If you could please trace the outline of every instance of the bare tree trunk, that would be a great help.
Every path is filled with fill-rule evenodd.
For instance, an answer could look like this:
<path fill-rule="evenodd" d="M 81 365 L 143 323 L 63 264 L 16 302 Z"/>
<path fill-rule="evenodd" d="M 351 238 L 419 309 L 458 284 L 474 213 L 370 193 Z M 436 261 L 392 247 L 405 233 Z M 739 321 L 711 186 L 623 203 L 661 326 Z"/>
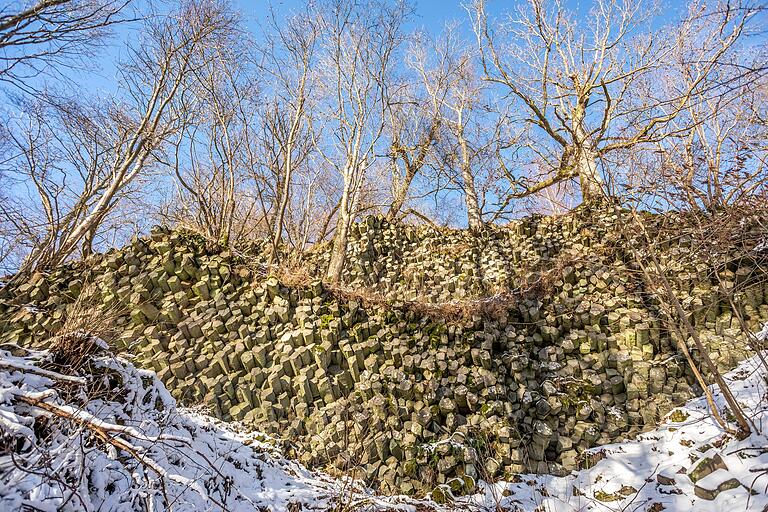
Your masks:
<path fill-rule="evenodd" d="M 397 216 L 408 198 L 408 193 L 413 181 L 424 165 L 437 135 L 441 122 L 438 115 L 434 114 L 427 131 L 420 136 L 414 149 L 410 149 L 399 140 L 399 132 L 393 143 L 393 199 L 386 216 L 388 220 L 394 220 Z M 399 173 L 398 158 L 402 159 L 405 170 L 402 182 L 398 183 Z M 401 118 L 392 115 L 392 124 L 402 122 Z M 408 128 L 398 126 L 402 131 Z"/>
<path fill-rule="evenodd" d="M 96 236 L 99 223 L 98 222 L 95 226 L 88 231 L 83 240 L 81 248 L 82 256 L 84 259 L 94 254 L 94 243 Z"/>
<path fill-rule="evenodd" d="M 303 97 L 299 101 L 291 125 L 285 150 L 285 161 L 284 168 L 283 185 L 274 228 L 272 247 L 268 261 L 268 265 L 272 265 L 277 257 L 278 247 L 281 240 L 284 222 L 286 208 L 289 201 L 291 182 L 293 171 L 293 154 L 296 137 L 300 128 L 301 122 L 304 112 L 304 102 Z M 300 87 L 301 94 L 303 95 L 305 79 L 302 79 Z M 305 77 L 307 72 L 305 67 Z"/>
<path fill-rule="evenodd" d="M 49 263 L 53 265 L 59 264 L 68 257 L 87 233 L 98 228 L 99 224 L 114 203 L 113 200 L 116 195 L 124 187 L 143 169 L 145 161 L 149 153 L 145 146 L 146 141 L 140 141 L 137 155 L 120 166 L 116 172 L 116 177 L 97 203 L 91 213 L 65 237 L 55 258 Z M 160 119 L 156 119 L 155 126 Z"/>
<path fill-rule="evenodd" d="M 345 263 L 349 228 L 351 223 L 350 202 L 350 187 L 345 183 L 337 224 L 330 261 L 326 276 L 332 283 L 339 283 L 341 279 L 342 274 Z"/>
<path fill-rule="evenodd" d="M 290 163 L 290 151 L 286 156 L 285 176 L 284 177 L 282 191 L 274 224 L 272 245 L 267 263 L 270 267 L 277 259 L 278 247 L 282 238 L 282 234 L 286 209 L 290 192 L 290 182 L 292 171 Z"/>
<path fill-rule="evenodd" d="M 226 198 L 224 202 L 222 214 L 222 224 L 220 227 L 220 242 L 222 246 L 229 247 L 234 222 L 236 202 L 235 194 L 236 184 L 234 156 L 230 146 L 227 154 L 229 172 L 227 177 L 228 181 L 225 194 Z"/>
<path fill-rule="evenodd" d="M 465 138 L 460 134 L 460 142 L 462 158 L 461 170 L 465 200 L 467 211 L 469 229 L 473 232 L 477 232 L 481 230 L 483 226 L 482 215 L 480 210 L 478 197 L 475 185 L 474 176 L 471 169 L 468 146 Z"/>
<path fill-rule="evenodd" d="M 580 186 L 583 201 L 587 202 L 600 199 L 605 194 L 603 189 L 604 183 L 597 168 L 597 154 L 588 147 L 583 147 L 578 152 L 576 166 L 576 172 L 579 177 Z"/>
<path fill-rule="evenodd" d="M 727 62 L 761 18 L 755 14 L 763 8 L 759 3 L 706 2 L 691 10 L 672 27 L 662 26 L 644 34 L 653 44 L 638 44 L 638 30 L 643 31 L 647 20 L 637 2 L 608 1 L 601 4 L 600 15 L 584 24 L 578 12 L 564 2 L 541 0 L 524 2 L 513 12 L 492 21 L 486 10 L 487 0 L 475 0 L 469 10 L 478 40 L 484 80 L 504 86 L 512 109 L 526 112 L 526 129 L 524 135 L 530 145 L 537 147 L 535 160 L 549 153 L 560 157 L 542 159 L 553 172 L 546 178 L 528 186 L 516 197 L 524 197 L 579 176 L 583 201 L 596 200 L 610 191 L 601 189 L 595 161 L 610 154 L 677 139 L 686 127 L 698 127 L 702 124 L 689 116 L 691 104 L 702 104 L 707 112 L 721 109 L 720 96 L 713 92 L 723 85 L 741 82 L 741 78 L 723 78 L 727 69 L 738 68 L 742 77 L 759 75 Z M 672 81 L 646 91 L 646 85 L 665 77 Z M 620 166 L 615 166 L 606 173 L 618 179 Z M 672 62 L 682 62 L 684 69 L 668 68 Z M 719 103 L 715 110 L 705 103 L 710 99 Z M 542 58 L 520 59 L 520 55 L 536 55 Z"/>
<path fill-rule="evenodd" d="M 389 220 L 394 220 L 399 213 L 406 201 L 411 184 L 416 174 L 416 169 L 413 165 L 406 166 L 406 173 L 402 183 L 396 188 L 392 203 L 387 213 L 386 218 Z"/>

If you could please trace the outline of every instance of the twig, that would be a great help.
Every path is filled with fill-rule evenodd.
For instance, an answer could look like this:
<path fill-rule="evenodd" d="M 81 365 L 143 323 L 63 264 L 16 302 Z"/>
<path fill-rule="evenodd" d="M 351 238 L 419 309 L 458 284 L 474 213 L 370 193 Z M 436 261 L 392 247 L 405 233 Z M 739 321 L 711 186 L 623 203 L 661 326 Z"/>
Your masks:
<path fill-rule="evenodd" d="M 5 359 L 0 359 L 0 368 L 8 368 L 25 372 L 32 373 L 60 381 L 83 385 L 87 384 L 86 378 L 70 376 L 47 370 L 28 364 L 15 362 Z"/>

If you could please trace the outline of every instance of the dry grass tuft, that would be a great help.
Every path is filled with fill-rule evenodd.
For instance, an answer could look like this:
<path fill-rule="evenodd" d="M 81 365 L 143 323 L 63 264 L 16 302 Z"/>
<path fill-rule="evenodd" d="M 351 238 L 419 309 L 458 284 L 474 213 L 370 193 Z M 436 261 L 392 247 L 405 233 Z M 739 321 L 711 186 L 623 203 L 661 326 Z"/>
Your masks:
<path fill-rule="evenodd" d="M 85 366 L 91 357 L 103 351 L 105 346 L 99 338 L 85 331 L 77 331 L 75 332 L 69 332 L 53 337 L 50 341 L 50 345 L 51 363 L 56 367 L 61 368 L 65 368 L 71 372 L 75 372 Z"/>
<path fill-rule="evenodd" d="M 325 289 L 336 299 L 342 301 L 355 301 L 361 303 L 365 308 L 378 307 L 388 309 L 397 309 L 408 312 L 412 312 L 421 317 L 426 317 L 434 321 L 470 322 L 479 317 L 494 319 L 499 319 L 505 317 L 507 311 L 518 303 L 519 297 L 511 292 L 499 293 L 485 298 L 457 300 L 435 303 L 420 301 L 392 301 L 381 294 L 370 288 L 353 288 L 340 285 L 332 285 L 324 283 Z"/>
<path fill-rule="evenodd" d="M 75 370 L 79 369 L 89 360 L 91 356 L 113 345 L 122 332 L 116 320 L 128 313 L 121 307 L 105 307 L 101 299 L 100 294 L 95 287 L 86 285 L 75 301 L 67 307 L 65 320 L 63 325 L 48 342 L 54 365 Z"/>
<path fill-rule="evenodd" d="M 289 257 L 288 259 L 271 269 L 270 274 L 274 276 L 284 285 L 290 288 L 300 288 L 309 286 L 316 278 L 309 271 L 305 262 L 299 257 Z"/>

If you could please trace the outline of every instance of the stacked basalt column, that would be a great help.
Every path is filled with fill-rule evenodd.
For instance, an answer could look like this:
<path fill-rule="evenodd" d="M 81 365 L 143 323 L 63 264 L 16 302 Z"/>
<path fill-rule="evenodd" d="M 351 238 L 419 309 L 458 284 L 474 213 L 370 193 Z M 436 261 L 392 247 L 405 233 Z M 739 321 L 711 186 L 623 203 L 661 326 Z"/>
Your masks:
<path fill-rule="evenodd" d="M 61 328 L 81 295 L 88 293 L 95 314 L 111 314 L 121 335 L 116 344 L 146 367 L 155 370 L 176 397 L 188 405 L 202 404 L 221 419 L 236 420 L 290 441 L 295 457 L 314 467 L 332 466 L 351 472 L 384 491 L 423 494 L 442 484 L 458 492 L 470 492 L 477 479 L 503 476 L 522 471 L 561 473 L 577 467 L 584 449 L 619 440 L 653 426 L 665 413 L 699 391 L 658 306 L 620 252 L 613 250 L 615 216 L 608 215 L 588 222 L 575 216 L 529 218 L 473 236 L 465 232 L 399 225 L 372 216 L 353 228 L 347 283 L 373 288 L 391 299 L 390 305 L 338 299 L 316 279 L 306 286 L 289 289 L 273 277 L 258 277 L 249 270 L 263 261 L 257 254 L 245 259 L 209 246 L 199 237 L 159 228 L 119 250 L 31 277 L 26 283 L 5 290 L 0 298 L 0 341 L 37 345 Z M 746 353 L 746 341 L 737 317 L 753 327 L 768 319 L 768 287 L 754 275 L 761 269 L 747 260 L 720 268 L 715 280 L 711 268 L 687 261 L 684 249 L 671 244 L 663 254 L 680 300 L 693 311 L 691 320 L 715 360 L 726 369 Z M 545 294 L 523 295 L 493 313 L 466 318 L 419 314 L 403 300 L 432 302 L 483 297 L 504 289 L 515 290 L 553 268 L 557 269 Z M 739 285 L 737 315 L 722 288 Z M 326 253 L 312 261 L 320 276 Z"/>

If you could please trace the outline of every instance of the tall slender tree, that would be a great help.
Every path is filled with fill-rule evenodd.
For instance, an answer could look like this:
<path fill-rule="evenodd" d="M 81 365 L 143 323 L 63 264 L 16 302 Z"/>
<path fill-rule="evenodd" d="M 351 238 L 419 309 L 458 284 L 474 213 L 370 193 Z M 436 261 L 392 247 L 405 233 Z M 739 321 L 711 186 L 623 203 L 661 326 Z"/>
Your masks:
<path fill-rule="evenodd" d="M 380 151 L 378 147 L 385 129 L 390 95 L 391 74 L 397 51 L 403 42 L 403 27 L 411 11 L 409 6 L 401 2 L 394 3 L 372 0 L 361 2 L 350 0 L 330 0 L 316 5 L 317 18 L 321 24 L 323 46 L 320 67 L 323 98 L 320 114 L 326 119 L 325 136 L 319 140 L 318 150 L 327 163 L 336 171 L 342 182 L 342 188 L 327 279 L 337 283 L 341 278 L 346 258 L 348 233 L 355 214 L 367 175 Z"/>

